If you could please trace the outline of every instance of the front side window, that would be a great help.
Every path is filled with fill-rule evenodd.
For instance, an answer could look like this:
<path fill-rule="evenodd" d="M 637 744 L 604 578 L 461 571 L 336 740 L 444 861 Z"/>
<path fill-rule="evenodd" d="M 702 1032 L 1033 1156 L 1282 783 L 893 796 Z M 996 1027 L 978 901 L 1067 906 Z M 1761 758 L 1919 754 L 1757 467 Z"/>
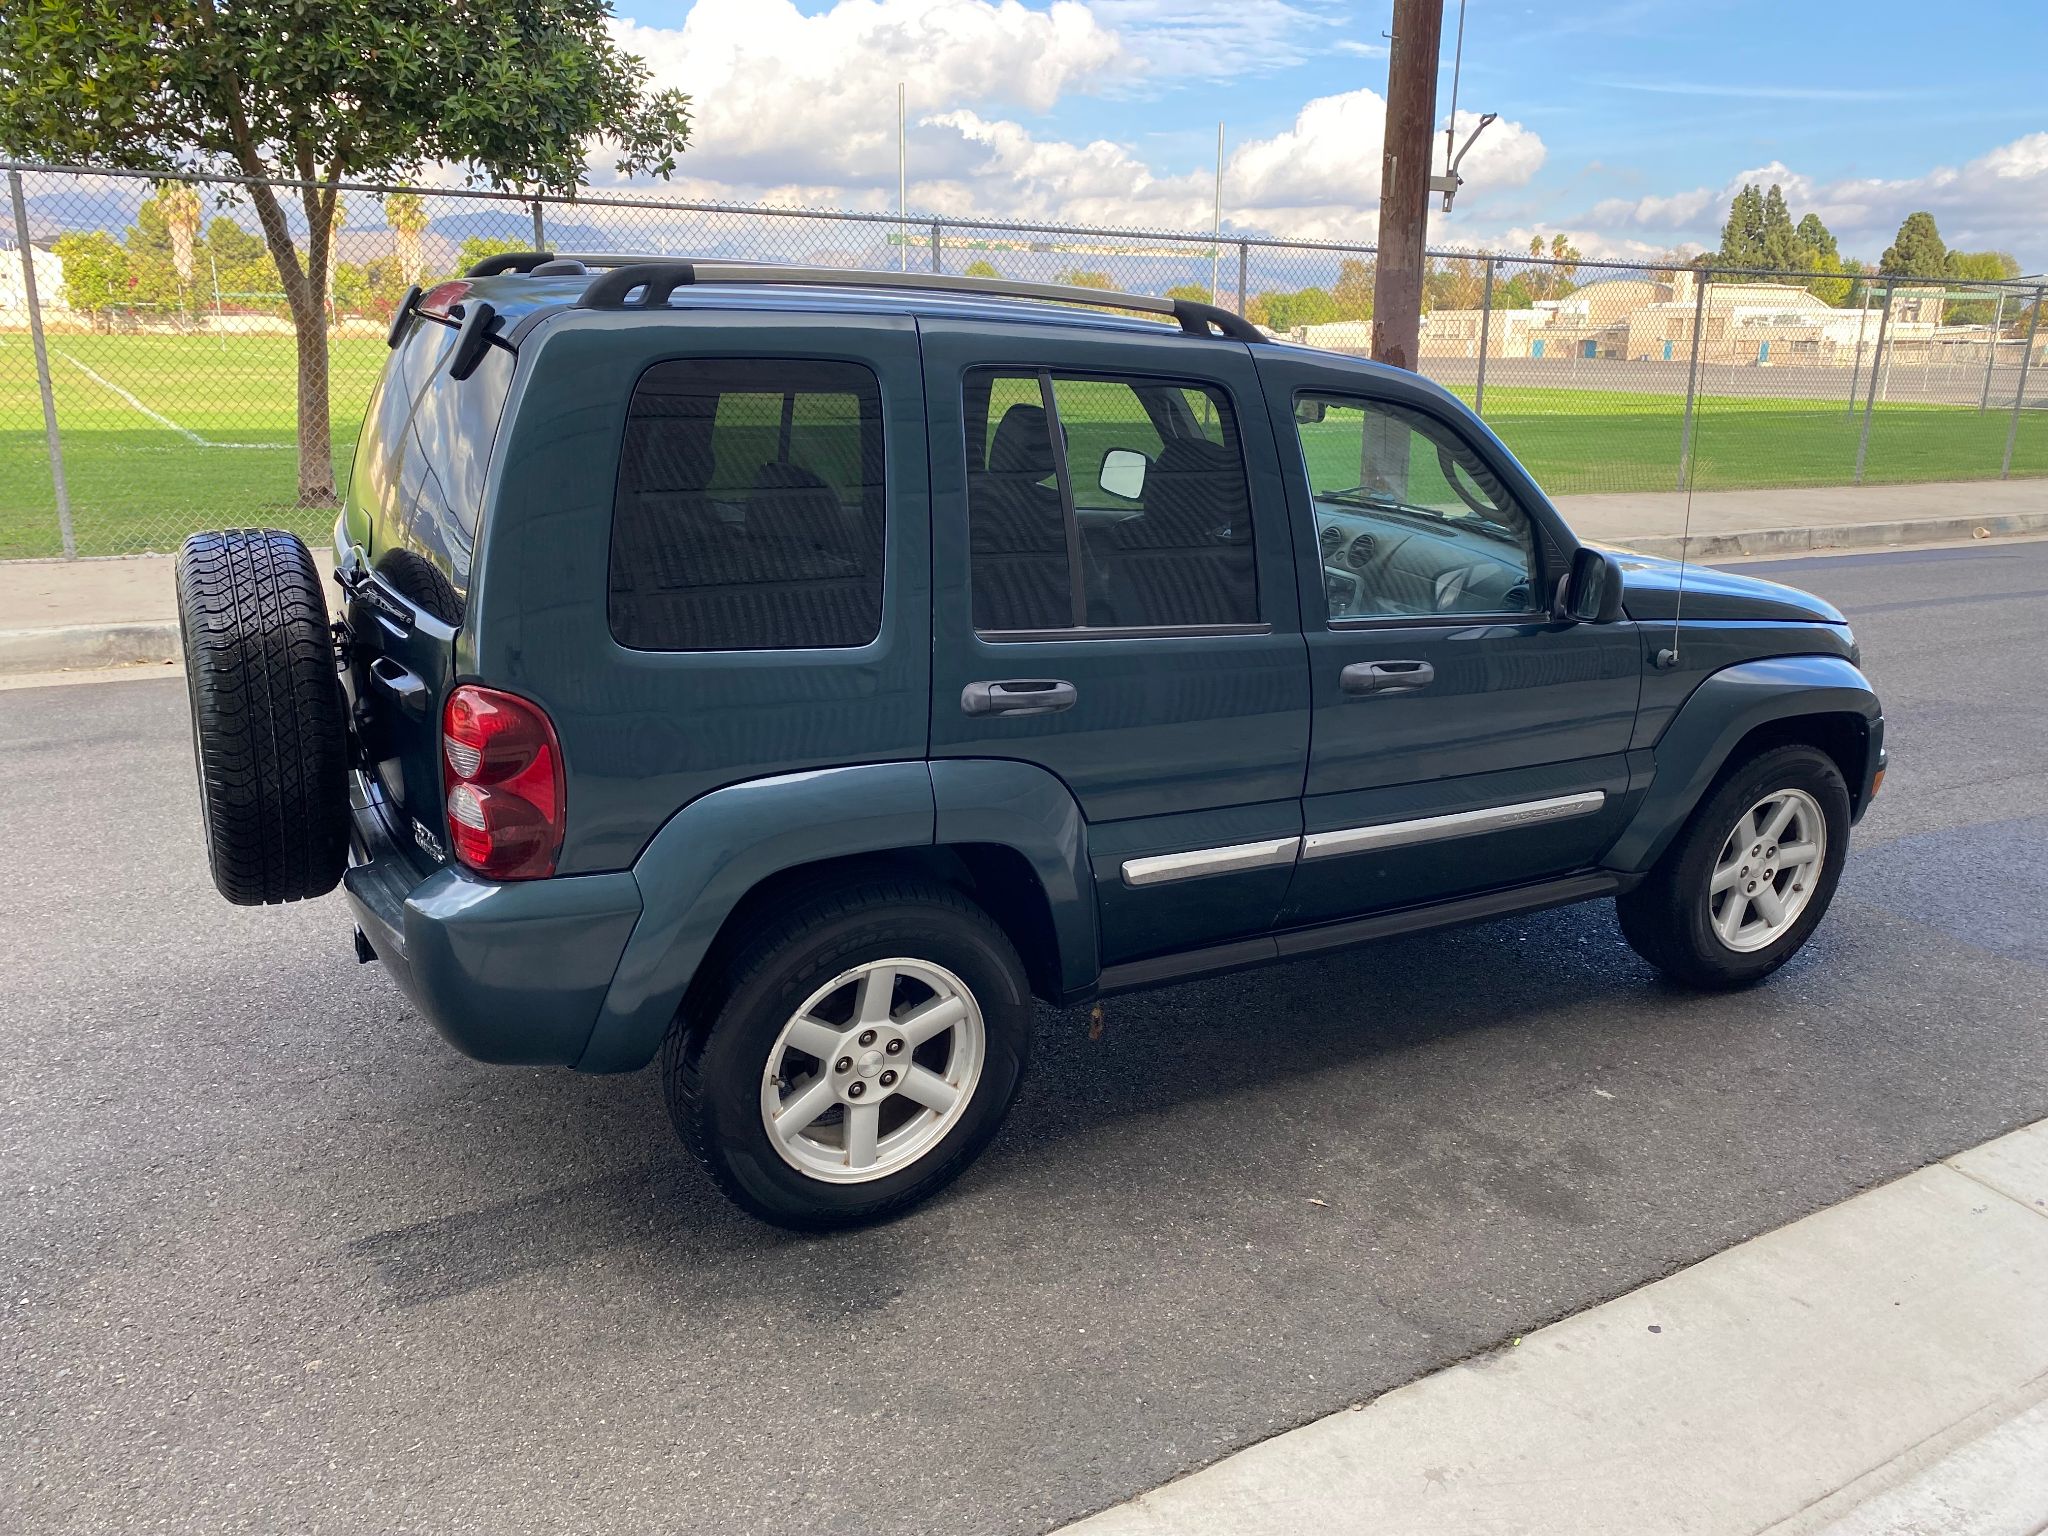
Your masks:
<path fill-rule="evenodd" d="M 615 501 L 610 560 L 610 626 L 620 644 L 639 649 L 676 651 L 846 647 L 866 644 L 880 632 L 886 499 L 880 398 L 875 375 L 857 364 L 808 360 L 692 359 L 658 364 L 641 377 L 630 404 Z"/>
<path fill-rule="evenodd" d="M 971 372 L 965 384 L 972 603 L 975 628 L 985 634 L 1103 629 L 1192 629 L 1258 623 L 1250 498 L 1235 421 L 1226 395 L 1211 386 L 1159 380 L 994 369 Z"/>
<path fill-rule="evenodd" d="M 1449 427 L 1425 413 L 1390 402 L 1308 393 L 1296 397 L 1293 418 L 1314 504 L 1330 618 L 1406 618 L 1488 614 L 1522 614 L 1539 610 L 1534 524 L 1477 452 Z"/>

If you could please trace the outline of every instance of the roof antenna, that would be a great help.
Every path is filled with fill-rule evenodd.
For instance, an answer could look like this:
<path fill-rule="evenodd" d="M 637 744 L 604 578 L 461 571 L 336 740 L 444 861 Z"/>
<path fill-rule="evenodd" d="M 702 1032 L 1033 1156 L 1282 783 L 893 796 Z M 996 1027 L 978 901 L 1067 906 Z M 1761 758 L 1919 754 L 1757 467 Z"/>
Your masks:
<path fill-rule="evenodd" d="M 1663 670 L 1675 669 L 1680 661 L 1679 634 L 1689 557 L 1690 523 L 1696 479 L 1697 447 L 1697 386 L 1702 346 L 1702 327 L 1706 286 L 1711 272 L 1701 269 L 1693 273 L 1696 289 L 1692 341 L 1691 373 L 1689 378 L 1683 452 L 1685 503 L 1682 526 L 1679 568 L 1672 623 L 1671 644 L 1653 657 L 1654 666 Z"/>

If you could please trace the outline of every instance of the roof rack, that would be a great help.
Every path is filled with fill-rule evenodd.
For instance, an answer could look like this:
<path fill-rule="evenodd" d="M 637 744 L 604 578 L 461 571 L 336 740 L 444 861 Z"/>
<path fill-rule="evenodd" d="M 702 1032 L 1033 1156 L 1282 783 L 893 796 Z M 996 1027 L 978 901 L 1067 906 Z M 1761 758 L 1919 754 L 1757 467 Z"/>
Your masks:
<path fill-rule="evenodd" d="M 678 287 L 715 284 L 790 285 L 942 292 L 1041 300 L 1154 314 L 1173 318 L 1187 334 L 1206 336 L 1215 333 L 1237 341 L 1257 342 L 1269 339 L 1246 319 L 1209 303 L 1066 285 L 1032 283 L 974 277 L 720 261 L 691 261 L 650 255 L 525 252 L 491 256 L 473 266 L 467 276 L 482 277 L 511 272 L 530 273 L 558 262 L 567 273 L 571 263 L 603 271 L 577 302 L 584 309 L 658 308 L 665 305 Z"/>

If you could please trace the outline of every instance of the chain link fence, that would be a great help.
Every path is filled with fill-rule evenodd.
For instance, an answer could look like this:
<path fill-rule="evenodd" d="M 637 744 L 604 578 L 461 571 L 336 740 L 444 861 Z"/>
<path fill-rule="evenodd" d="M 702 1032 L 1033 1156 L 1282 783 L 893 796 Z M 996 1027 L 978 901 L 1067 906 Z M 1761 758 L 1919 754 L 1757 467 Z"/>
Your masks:
<path fill-rule="evenodd" d="M 1430 256 L 1419 369 L 1474 405 L 1549 490 L 1562 495 L 1914 482 L 2048 475 L 2048 340 L 2042 280 L 1987 284 L 1794 273 L 1726 273 L 1448 251 Z M 324 537 L 334 509 L 300 497 L 295 321 L 242 182 L 11 165 L 0 228 L 0 559 L 168 551 L 192 528 L 261 522 Z M 604 196 L 529 199 L 491 191 L 343 187 L 320 310 L 329 364 L 313 404 L 331 422 L 334 485 L 345 489 L 356 431 L 386 355 L 385 330 L 408 285 L 458 273 L 483 256 L 509 250 L 616 251 L 979 275 L 1212 299 L 1283 338 L 1360 356 L 1369 354 L 1375 253 L 1368 247 L 1168 232 L 822 212 Z M 299 188 L 276 188 L 303 246 Z"/>

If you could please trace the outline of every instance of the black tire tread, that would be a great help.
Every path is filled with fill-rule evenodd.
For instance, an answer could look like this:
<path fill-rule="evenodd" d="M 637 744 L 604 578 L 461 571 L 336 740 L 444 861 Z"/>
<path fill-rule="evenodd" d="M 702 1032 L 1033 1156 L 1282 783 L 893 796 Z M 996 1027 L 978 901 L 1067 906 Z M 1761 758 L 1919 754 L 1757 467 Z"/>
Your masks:
<path fill-rule="evenodd" d="M 286 531 L 244 529 L 196 533 L 185 540 L 177 558 L 175 579 L 210 871 L 221 894 L 238 905 L 287 903 L 320 895 L 339 883 L 347 855 L 347 726 L 320 573 L 304 542 Z"/>
<path fill-rule="evenodd" d="M 710 961 L 706 973 L 664 1040 L 661 1073 L 667 1107 L 680 1138 L 729 1200 L 754 1213 L 796 1229 L 825 1230 L 855 1223 L 823 1214 L 811 1222 L 764 1212 L 750 1193 L 733 1178 L 711 1137 L 706 1104 L 708 1085 L 701 1066 L 711 1033 L 720 1027 L 728 1002 L 780 963 L 787 947 L 820 926 L 906 905 L 945 907 L 979 928 L 1021 979 L 1025 970 L 1006 932 L 978 905 L 950 885 L 910 877 L 881 876 L 826 888 L 798 901 L 782 915 L 761 923 Z M 979 1148 L 954 1148 L 930 1180 L 862 1208 L 858 1224 L 885 1221 L 924 1200 L 969 1161 Z M 815 958 L 807 974 L 828 977 L 840 969 L 837 958 L 860 947 L 859 936 L 850 934 L 840 945 Z"/>
<path fill-rule="evenodd" d="M 1816 747 L 1791 744 L 1763 750 L 1724 768 L 1677 837 L 1640 884 L 1616 898 L 1616 912 L 1624 938 L 1643 959 L 1674 980 L 1703 990 L 1726 990 L 1755 984 L 1776 970 L 1801 949 L 1831 903 L 1847 841 L 1847 791 L 1835 762 Z M 1747 954 L 1718 950 L 1704 951 L 1694 945 L 1691 905 L 1698 899 L 1697 882 L 1681 871 L 1704 837 L 1717 840 L 1724 835 L 1718 824 L 1733 817 L 1721 803 L 1731 786 L 1778 784 L 1802 771 L 1814 772 L 1839 797 L 1842 819 L 1838 836 L 1832 823 L 1825 886 L 1795 926 L 1796 939 Z"/>

